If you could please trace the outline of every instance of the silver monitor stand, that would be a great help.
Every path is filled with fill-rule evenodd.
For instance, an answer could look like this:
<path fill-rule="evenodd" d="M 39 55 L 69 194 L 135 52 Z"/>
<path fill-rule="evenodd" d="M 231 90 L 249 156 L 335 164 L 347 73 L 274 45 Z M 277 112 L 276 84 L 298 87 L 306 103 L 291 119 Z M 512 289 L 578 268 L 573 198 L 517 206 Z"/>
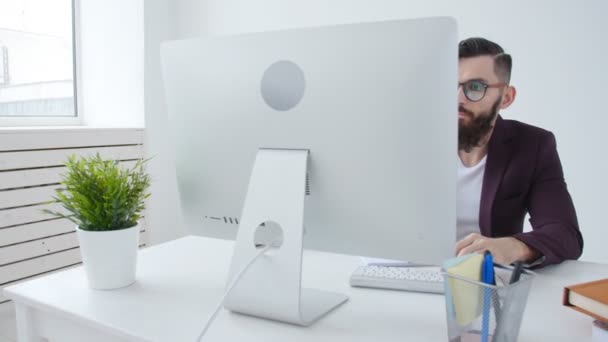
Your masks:
<path fill-rule="evenodd" d="M 276 222 L 282 230 L 282 242 L 278 250 L 268 253 L 253 263 L 228 295 L 224 305 L 226 309 L 237 312 L 305 326 L 309 325 L 348 299 L 347 295 L 314 289 L 305 289 L 301 288 L 303 234 L 304 230 L 304 204 L 309 150 L 271 149 L 260 149 L 257 154 L 253 168 L 234 250 L 228 284 L 241 271 L 258 252 L 255 242 L 256 229 L 265 229 L 265 222 Z"/>

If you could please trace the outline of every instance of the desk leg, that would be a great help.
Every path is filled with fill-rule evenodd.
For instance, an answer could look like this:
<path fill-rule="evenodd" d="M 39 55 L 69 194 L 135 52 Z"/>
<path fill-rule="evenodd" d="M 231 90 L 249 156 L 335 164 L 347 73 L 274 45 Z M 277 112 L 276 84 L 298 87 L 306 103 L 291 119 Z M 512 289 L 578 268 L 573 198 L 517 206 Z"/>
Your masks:
<path fill-rule="evenodd" d="M 34 325 L 33 318 L 33 309 L 21 303 L 14 301 L 15 307 L 16 316 L 17 332 L 17 338 L 18 342 L 40 342 L 42 339 L 36 332 Z"/>

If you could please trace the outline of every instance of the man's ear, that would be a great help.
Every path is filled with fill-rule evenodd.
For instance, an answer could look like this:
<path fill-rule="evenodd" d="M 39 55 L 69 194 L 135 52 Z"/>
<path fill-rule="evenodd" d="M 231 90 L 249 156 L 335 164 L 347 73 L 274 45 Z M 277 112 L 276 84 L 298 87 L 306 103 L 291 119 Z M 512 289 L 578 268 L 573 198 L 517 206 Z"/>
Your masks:
<path fill-rule="evenodd" d="M 516 97 L 517 93 L 516 88 L 512 86 L 507 86 L 505 89 L 500 107 L 500 109 L 507 109 L 514 101 Z"/>

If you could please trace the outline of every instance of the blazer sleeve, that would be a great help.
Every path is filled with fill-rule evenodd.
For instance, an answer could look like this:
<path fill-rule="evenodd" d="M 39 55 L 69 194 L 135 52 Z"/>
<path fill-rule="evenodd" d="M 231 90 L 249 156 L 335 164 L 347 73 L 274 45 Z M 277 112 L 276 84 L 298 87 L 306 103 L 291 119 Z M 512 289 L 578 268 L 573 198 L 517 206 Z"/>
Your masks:
<path fill-rule="evenodd" d="M 544 258 L 540 266 L 559 263 L 567 259 L 578 259 L 582 253 L 583 245 L 583 238 L 579 228 L 575 209 L 564 179 L 562 167 L 556 147 L 556 140 L 552 133 L 548 132 L 543 137 L 538 147 L 537 162 L 535 166 L 534 174 L 528 198 L 528 210 L 533 231 L 515 235 L 515 237 L 541 253 Z"/>

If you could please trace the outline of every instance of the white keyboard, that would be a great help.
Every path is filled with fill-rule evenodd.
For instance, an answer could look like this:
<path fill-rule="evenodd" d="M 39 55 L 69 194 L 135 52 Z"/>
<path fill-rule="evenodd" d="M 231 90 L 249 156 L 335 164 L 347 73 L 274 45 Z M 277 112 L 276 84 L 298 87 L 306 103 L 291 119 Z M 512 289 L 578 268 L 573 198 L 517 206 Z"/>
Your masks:
<path fill-rule="evenodd" d="M 350 277 L 350 285 L 356 287 L 365 287 L 389 289 L 419 292 L 425 292 L 443 294 L 444 290 L 443 278 L 439 267 L 396 267 L 388 266 L 364 265 L 357 268 Z"/>

